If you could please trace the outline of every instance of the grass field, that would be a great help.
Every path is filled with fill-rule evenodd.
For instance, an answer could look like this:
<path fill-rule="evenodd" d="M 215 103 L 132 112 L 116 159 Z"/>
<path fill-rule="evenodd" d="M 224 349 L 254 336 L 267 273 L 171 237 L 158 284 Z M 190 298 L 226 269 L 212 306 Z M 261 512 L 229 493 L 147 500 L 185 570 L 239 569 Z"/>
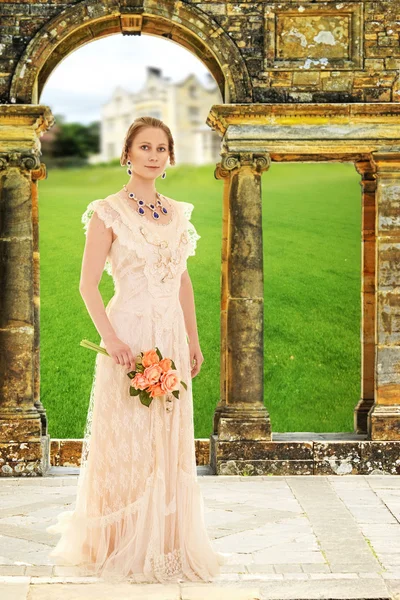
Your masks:
<path fill-rule="evenodd" d="M 298 431 L 349 431 L 353 429 L 353 410 L 360 397 L 360 255 L 361 192 L 359 177 L 352 164 L 274 164 L 262 177 L 265 300 L 264 311 L 265 403 L 270 413 L 273 432 Z M 41 286 L 41 400 L 48 413 L 50 437 L 83 437 L 96 354 L 79 346 L 80 339 L 86 338 L 98 343 L 100 339 L 78 290 L 85 237 L 80 219 L 88 203 L 118 190 L 128 179 L 125 169 L 118 166 L 92 167 L 80 170 L 50 170 L 47 180 L 39 182 Z M 195 204 L 192 220 L 201 238 L 198 243 L 196 256 L 188 258 L 188 267 L 194 287 L 200 343 L 205 360 L 200 373 L 193 381 L 195 437 L 207 437 L 211 434 L 213 410 L 219 399 L 220 300 L 221 206 L 223 182 L 213 178 L 213 165 L 199 167 L 178 167 L 169 169 L 165 180 L 157 179 L 157 189 L 174 198 Z M 113 280 L 104 272 L 100 287 L 105 305 L 113 294 Z"/>

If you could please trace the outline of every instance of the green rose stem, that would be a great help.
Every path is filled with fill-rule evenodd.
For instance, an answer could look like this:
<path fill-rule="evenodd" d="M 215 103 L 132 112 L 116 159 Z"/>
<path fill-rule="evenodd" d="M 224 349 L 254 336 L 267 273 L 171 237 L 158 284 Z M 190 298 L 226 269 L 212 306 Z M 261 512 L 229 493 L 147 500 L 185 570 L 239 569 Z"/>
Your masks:
<path fill-rule="evenodd" d="M 80 345 L 86 348 L 91 349 L 97 352 L 110 356 L 106 350 L 106 349 L 88 340 L 85 339 L 80 342 Z"/>

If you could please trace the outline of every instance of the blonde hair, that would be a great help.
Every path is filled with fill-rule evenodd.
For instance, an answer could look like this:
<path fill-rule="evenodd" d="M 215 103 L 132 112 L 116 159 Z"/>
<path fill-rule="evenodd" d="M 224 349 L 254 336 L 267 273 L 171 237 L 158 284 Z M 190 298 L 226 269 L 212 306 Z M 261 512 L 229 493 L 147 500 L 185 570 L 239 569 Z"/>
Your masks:
<path fill-rule="evenodd" d="M 168 140 L 169 160 L 171 165 L 175 165 L 174 141 L 169 127 L 162 121 L 154 117 L 146 116 L 136 118 L 130 126 L 126 134 L 121 155 L 120 162 L 121 166 L 125 165 L 128 159 L 128 152 L 134 139 L 143 128 L 148 127 L 154 127 L 162 129 L 167 134 Z"/>

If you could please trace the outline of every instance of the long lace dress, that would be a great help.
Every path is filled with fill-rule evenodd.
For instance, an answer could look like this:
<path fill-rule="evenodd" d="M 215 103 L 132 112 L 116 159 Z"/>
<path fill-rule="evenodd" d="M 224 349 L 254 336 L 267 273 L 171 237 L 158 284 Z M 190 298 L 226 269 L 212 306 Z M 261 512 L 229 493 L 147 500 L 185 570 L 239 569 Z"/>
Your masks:
<path fill-rule="evenodd" d="M 56 564 L 79 565 L 84 573 L 115 581 L 158 582 L 212 580 L 228 556 L 214 550 L 207 534 L 204 516 L 204 503 L 197 477 L 195 454 L 190 356 L 183 313 L 179 298 L 180 279 L 189 256 L 194 254 L 199 236 L 190 220 L 193 204 L 172 200 L 173 220 L 166 224 L 152 223 L 149 216 L 139 216 L 122 191 L 91 202 L 82 217 L 86 234 L 89 220 L 94 211 L 117 236 L 108 253 L 105 269 L 113 277 L 115 292 L 105 310 L 118 337 L 129 345 L 134 355 L 157 346 L 163 357 L 171 357 L 187 389 L 180 385 L 178 399 L 171 394 L 153 399 L 149 407 L 142 404 L 137 396 L 130 396 L 128 369 L 102 353 L 96 353 L 93 381 L 84 436 L 75 510 L 59 513 L 56 524 L 46 528 L 49 533 L 61 533 L 61 538 L 50 553 Z"/>

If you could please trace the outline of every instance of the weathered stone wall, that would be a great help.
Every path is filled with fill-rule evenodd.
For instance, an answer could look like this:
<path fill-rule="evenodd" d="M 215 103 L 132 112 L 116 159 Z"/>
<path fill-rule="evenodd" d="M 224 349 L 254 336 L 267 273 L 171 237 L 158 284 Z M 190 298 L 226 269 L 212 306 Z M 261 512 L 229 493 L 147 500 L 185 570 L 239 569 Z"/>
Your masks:
<path fill-rule="evenodd" d="M 48 27 L 52 20 L 65 14 L 65 23 L 71 19 L 70 10 L 79 5 L 86 14 L 85 22 L 110 15 L 114 20 L 111 32 L 118 33 L 125 29 L 118 25 L 121 14 L 141 15 L 144 25 L 149 15 L 163 12 L 163 19 L 171 18 L 170 37 L 182 43 L 181 34 L 177 33 L 183 12 L 193 11 L 193 23 L 202 18 L 209 22 L 212 34 L 201 24 L 198 35 L 211 48 L 216 37 L 229 37 L 240 54 L 247 72 L 242 75 L 249 78 L 250 88 L 244 85 L 240 94 L 233 101 L 225 98 L 225 102 L 287 103 L 346 102 L 400 102 L 400 0 L 378 1 L 353 1 L 347 2 L 315 0 L 311 2 L 292 1 L 260 2 L 253 1 L 235 2 L 209 1 L 163 2 L 132 0 L 100 0 L 94 1 L 62 0 L 0 0 L 0 103 L 24 103 L 26 99 L 12 98 L 11 84 L 18 62 L 33 38 L 42 28 L 47 38 L 62 36 L 62 18 L 54 30 Z M 106 32 L 106 22 L 102 27 L 92 31 L 93 40 Z M 26 69 L 39 76 L 33 61 L 26 64 Z M 81 14 L 76 22 L 77 28 L 82 25 Z M 134 34 L 147 31 L 140 26 Z M 79 39 L 74 38 L 74 47 L 79 47 Z M 67 49 L 60 49 L 59 61 Z M 82 35 L 82 44 L 88 38 Z"/>

